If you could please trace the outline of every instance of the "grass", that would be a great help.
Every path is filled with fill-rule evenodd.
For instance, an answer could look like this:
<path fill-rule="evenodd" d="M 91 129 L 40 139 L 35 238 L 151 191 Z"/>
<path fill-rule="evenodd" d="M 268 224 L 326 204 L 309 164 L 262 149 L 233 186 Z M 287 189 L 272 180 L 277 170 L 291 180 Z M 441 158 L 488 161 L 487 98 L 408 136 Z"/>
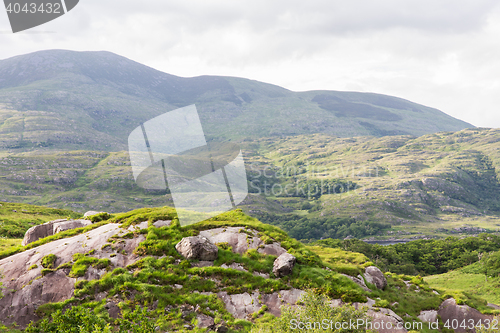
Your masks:
<path fill-rule="evenodd" d="M 314 252 L 322 259 L 326 266 L 340 273 L 349 274 L 347 275 L 355 276 L 363 272 L 365 267 L 369 266 L 372 264 L 365 255 L 360 253 L 352 252 L 345 251 L 337 248 L 331 248 L 319 246 L 307 246 L 307 248 Z"/>
<path fill-rule="evenodd" d="M 11 238 L 22 238 L 28 229 L 33 226 L 57 219 L 74 218 L 72 219 L 80 218 L 82 215 L 73 211 L 68 210 L 51 208 L 26 204 L 18 203 L 0 202 L 0 237 Z"/>
<path fill-rule="evenodd" d="M 21 246 L 22 239 L 18 238 L 17 239 L 5 238 L 0 238 L 0 253 L 8 250 L 13 247 L 16 248 L 20 246 Z"/>
<path fill-rule="evenodd" d="M 193 225 L 180 227 L 174 208 L 169 207 L 145 208 L 114 215 L 107 220 L 92 225 L 39 240 L 40 244 L 86 231 L 107 223 L 120 223 L 124 228 L 147 221 L 150 227 L 119 236 L 114 236 L 108 240 L 109 246 L 142 233 L 147 237 L 134 251 L 142 257 L 137 262 L 126 267 L 112 267 L 109 260 L 94 257 L 95 251 L 74 255 L 72 262 L 53 268 L 54 257 L 50 255 L 44 257 L 42 275 L 64 267 L 69 267 L 71 277 L 82 277 L 90 266 L 109 269 L 100 279 L 87 281 L 79 278 L 75 285 L 74 298 L 63 302 L 43 304 L 36 312 L 45 317 L 70 305 L 79 305 L 92 309 L 96 315 L 111 322 L 103 305 L 110 300 L 117 301 L 124 316 L 132 313 L 137 306 L 150 309 L 147 316 L 162 330 L 174 330 L 182 328 L 187 322 L 194 323 L 196 314 L 183 314 L 182 308 L 186 306 L 199 307 L 199 312 L 215 318 L 217 322 L 224 321 L 233 332 L 250 330 L 253 323 L 234 319 L 216 294 L 221 291 L 230 294 L 251 293 L 258 289 L 261 293 L 271 293 L 292 288 L 309 290 L 348 302 L 365 302 L 367 296 L 377 301 L 377 305 L 390 308 L 407 320 L 415 320 L 422 310 L 437 309 L 443 300 L 449 297 L 455 297 L 459 303 L 473 306 L 484 312 L 488 312 L 485 301 L 469 291 L 443 290 L 419 277 L 386 273 L 388 284 L 385 290 L 378 290 L 372 285 L 368 285 L 374 292 L 366 292 L 342 273 L 355 276 L 363 271 L 364 267 L 372 264 L 365 255 L 336 248 L 305 245 L 287 236 L 285 232 L 276 227 L 262 223 L 237 209 Z M 272 271 L 275 256 L 261 254 L 254 250 L 250 250 L 240 255 L 232 252 L 228 244 L 219 244 L 219 256 L 212 267 L 194 267 L 195 260 L 185 260 L 175 249 L 175 245 L 184 237 L 197 235 L 202 230 L 228 226 L 244 228 L 240 231 L 251 236 L 256 229 L 259 237 L 269 243 L 280 242 L 282 246 L 297 257 L 297 262 L 291 275 L 278 279 L 274 278 Z M 264 306 L 252 315 L 252 320 L 257 321 L 269 320 L 269 314 Z M 170 226 L 159 228 L 151 226 L 156 220 L 172 220 Z M 229 265 L 238 262 L 246 271 L 221 268 L 223 264 Z M 268 279 L 252 274 L 256 272 L 267 273 L 272 277 Z M 106 297 L 98 302 L 94 295 L 103 293 Z M 468 274 L 478 273 L 469 267 Z M 404 281 L 409 281 L 412 285 L 408 289 Z M 438 289 L 441 293 L 437 296 L 432 289 Z"/>
<path fill-rule="evenodd" d="M 464 292 L 484 299 L 491 303 L 500 305 L 500 277 L 487 277 L 483 274 L 479 273 L 481 263 L 479 262 L 461 269 L 442 274 L 429 276 L 424 278 L 430 287 L 447 292 Z"/>

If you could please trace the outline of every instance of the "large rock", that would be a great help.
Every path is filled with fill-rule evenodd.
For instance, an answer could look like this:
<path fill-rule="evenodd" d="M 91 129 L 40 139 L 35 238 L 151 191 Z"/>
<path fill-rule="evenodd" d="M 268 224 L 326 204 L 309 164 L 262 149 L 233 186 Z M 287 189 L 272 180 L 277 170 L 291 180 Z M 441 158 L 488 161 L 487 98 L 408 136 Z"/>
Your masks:
<path fill-rule="evenodd" d="M 22 244 L 24 246 L 37 240 L 43 238 L 56 234 L 63 231 L 83 227 L 84 227 L 93 223 L 87 220 L 73 220 L 59 219 L 57 220 L 50 221 L 40 225 L 34 226 L 27 230 L 23 239 Z"/>
<path fill-rule="evenodd" d="M 251 249 L 256 249 L 259 253 L 278 256 L 286 252 L 286 251 L 279 243 L 275 242 L 271 244 L 265 244 L 258 236 L 258 231 L 251 229 L 240 227 L 220 227 L 222 228 L 217 228 L 201 231 L 199 235 L 208 238 L 213 244 L 222 243 L 226 243 L 231 246 L 233 252 L 242 254 Z"/>
<path fill-rule="evenodd" d="M 175 247 L 178 252 L 187 259 L 194 259 L 212 261 L 217 259 L 218 253 L 218 247 L 205 237 L 199 236 L 184 237 Z"/>
<path fill-rule="evenodd" d="M 296 261 L 296 257 L 291 254 L 287 253 L 283 253 L 274 261 L 273 268 L 273 273 L 278 277 L 282 277 L 291 274 Z"/>
<path fill-rule="evenodd" d="M 68 221 L 56 223 L 53 224 L 53 234 L 55 234 L 68 230 L 84 227 L 89 225 L 93 223 L 92 222 L 87 220 L 70 220 Z"/>
<path fill-rule="evenodd" d="M 112 267 L 124 267 L 137 261 L 140 257 L 134 254 L 134 249 L 146 238 L 142 234 L 130 239 L 124 239 L 112 247 L 103 247 L 113 235 L 124 235 L 128 232 L 122 228 L 120 224 L 110 223 L 90 231 L 72 237 L 59 239 L 26 251 L 21 252 L 0 260 L 0 292 L 5 296 L 0 299 L 0 322 L 6 325 L 10 325 L 15 321 L 22 329 L 31 321 L 36 321 L 40 319 L 35 312 L 38 306 L 50 302 L 59 302 L 72 298 L 76 279 L 67 276 L 69 269 L 60 269 L 42 276 L 42 268 L 41 261 L 44 256 L 53 253 L 56 257 L 54 267 L 70 262 L 75 253 L 87 253 L 93 249 L 92 256 L 98 259 L 106 258 L 110 260 Z M 89 267 L 83 278 L 88 280 L 100 278 L 107 271 Z"/>
<path fill-rule="evenodd" d="M 380 269 L 374 266 L 370 266 L 365 269 L 364 277 L 368 283 L 374 284 L 378 289 L 384 289 L 387 284 L 387 281 L 383 273 L 382 273 Z"/>
<path fill-rule="evenodd" d="M 457 305 L 457 304 L 454 298 L 449 298 L 442 303 L 439 308 L 437 313 L 441 318 L 444 324 L 448 323 L 450 326 L 453 325 L 453 321 L 456 319 L 458 323 L 458 327 L 454 328 L 456 333 L 467 332 L 463 327 L 459 327 L 464 320 L 467 326 L 471 319 L 476 325 L 480 321 L 485 324 L 485 320 L 492 320 L 493 316 L 480 313 L 479 311 L 466 305 Z"/>

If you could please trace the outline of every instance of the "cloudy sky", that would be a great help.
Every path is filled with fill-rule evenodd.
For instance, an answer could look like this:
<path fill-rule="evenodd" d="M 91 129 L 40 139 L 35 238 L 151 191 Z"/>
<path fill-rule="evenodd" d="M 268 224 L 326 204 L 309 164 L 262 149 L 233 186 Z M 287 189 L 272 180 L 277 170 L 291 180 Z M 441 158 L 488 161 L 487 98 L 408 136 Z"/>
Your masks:
<path fill-rule="evenodd" d="M 326 89 L 373 92 L 397 96 L 438 109 L 477 126 L 500 127 L 500 3 L 496 0 L 437 0 L 349 0 L 318 0 L 314 1 L 278 0 L 161 0 L 121 1 L 80 0 L 80 4 L 66 15 L 39 27 L 12 35 L 6 12 L 0 9 L 0 59 L 44 49 L 105 50 L 113 52 L 171 74 L 182 76 L 213 75 L 239 76 L 275 84 L 297 91 Z"/>

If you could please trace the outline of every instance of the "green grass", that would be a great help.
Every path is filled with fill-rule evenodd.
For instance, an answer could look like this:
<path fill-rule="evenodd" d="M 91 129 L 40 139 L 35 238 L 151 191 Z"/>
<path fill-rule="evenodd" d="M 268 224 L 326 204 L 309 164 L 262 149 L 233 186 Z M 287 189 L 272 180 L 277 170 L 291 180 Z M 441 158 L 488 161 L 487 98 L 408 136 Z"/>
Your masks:
<path fill-rule="evenodd" d="M 229 294 L 236 294 L 258 290 L 263 294 L 293 288 L 308 290 L 334 298 L 339 298 L 346 302 L 364 302 L 368 296 L 376 301 L 379 306 L 389 307 L 402 317 L 409 315 L 408 320 L 415 320 L 421 310 L 437 309 L 443 300 L 449 297 L 455 297 L 458 303 L 471 305 L 486 313 L 496 313 L 487 309 L 485 300 L 467 290 L 446 290 L 440 289 L 418 277 L 387 273 L 388 285 L 383 291 L 369 285 L 374 292 L 366 292 L 348 278 L 339 273 L 358 275 L 368 265 L 373 265 L 365 255 L 336 248 L 306 245 L 287 236 L 285 232 L 274 226 L 265 224 L 245 214 L 240 210 L 234 210 L 205 221 L 184 227 L 180 226 L 174 209 L 170 207 L 144 208 L 112 216 L 109 220 L 99 222 L 87 227 L 61 233 L 35 242 L 35 246 L 90 230 L 106 223 L 120 223 L 125 228 L 148 220 L 149 228 L 109 238 L 109 246 L 135 236 L 139 233 L 144 234 L 146 238 L 134 251 L 143 258 L 132 265 L 122 268 L 112 267 L 109 260 L 94 258 L 94 251 L 75 255 L 69 263 L 53 268 L 54 257 L 50 255 L 44 257 L 42 275 L 66 267 L 70 268 L 70 277 L 82 277 L 90 266 L 109 269 L 100 279 L 88 281 L 80 279 L 75 284 L 74 298 L 62 302 L 45 304 L 36 311 L 40 316 L 46 318 L 71 305 L 92 309 L 95 315 L 113 325 L 104 306 L 109 299 L 120 300 L 119 307 L 126 318 L 138 307 L 149 308 L 156 303 L 157 310 L 147 312 L 149 320 L 161 329 L 170 331 L 180 329 L 188 322 L 195 322 L 195 313 L 183 317 L 181 307 L 186 305 L 199 306 L 200 312 L 227 323 L 232 332 L 250 331 L 252 322 L 237 320 L 232 317 L 216 294 L 223 291 Z M 260 238 L 269 242 L 277 241 L 298 259 L 291 275 L 279 279 L 273 278 L 272 269 L 275 256 L 261 254 L 254 250 L 250 250 L 240 255 L 232 252 L 228 244 L 219 244 L 219 256 L 212 267 L 193 267 L 194 260 L 185 260 L 175 249 L 175 245 L 184 237 L 198 235 L 200 231 L 224 226 L 244 227 L 240 232 L 250 234 L 250 229 L 256 230 Z M 269 314 L 263 306 L 253 315 L 252 320 L 261 322 L 271 320 Z M 151 224 L 160 219 L 173 221 L 169 227 L 155 228 Z M 248 271 L 222 268 L 223 263 L 227 265 L 238 263 Z M 268 273 L 272 277 L 268 279 L 253 274 L 255 272 Z M 94 299 L 95 295 L 104 292 L 106 296 L 100 302 Z M 432 292 L 433 288 L 443 291 L 439 296 Z M 407 288 L 403 280 L 411 282 L 411 287 Z M 469 267 L 468 274 L 478 273 Z M 213 294 L 201 294 L 208 291 Z"/>
<path fill-rule="evenodd" d="M 0 238 L 0 253 L 6 251 L 13 247 L 16 248 L 20 246 L 21 245 L 22 239 L 18 238 L 19 239 L 4 238 Z"/>
<path fill-rule="evenodd" d="M 448 292 L 467 292 L 467 293 L 484 299 L 491 303 L 500 305 L 500 277 L 488 277 L 484 274 L 479 273 L 478 271 L 481 267 L 481 263 L 475 263 L 475 264 L 453 271 L 444 274 L 428 276 L 424 278 L 430 287 Z"/>
<path fill-rule="evenodd" d="M 29 205 L 30 204 L 0 202 L 0 237 L 11 238 L 22 238 L 28 229 L 33 226 L 57 219 L 70 218 L 76 219 L 81 217 L 81 214 L 68 210 Z"/>

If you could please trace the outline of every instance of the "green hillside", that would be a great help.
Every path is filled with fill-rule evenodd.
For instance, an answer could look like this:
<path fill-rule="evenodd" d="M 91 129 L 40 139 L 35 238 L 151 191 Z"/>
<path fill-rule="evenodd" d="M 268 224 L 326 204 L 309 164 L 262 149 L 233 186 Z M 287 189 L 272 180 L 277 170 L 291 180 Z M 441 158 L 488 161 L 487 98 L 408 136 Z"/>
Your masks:
<path fill-rule="evenodd" d="M 254 154 L 249 154 L 248 159 L 252 169 L 249 176 L 254 192 L 268 194 L 270 199 L 276 200 L 295 210 L 284 216 L 280 214 L 254 214 L 266 222 L 278 225 L 298 239 L 343 238 L 350 235 L 358 238 L 370 236 L 380 239 L 397 238 L 439 237 L 498 231 L 499 215 L 500 131 L 493 129 L 470 129 L 457 132 L 436 133 L 419 137 L 404 136 L 337 138 L 320 135 L 290 137 L 276 140 L 264 139 L 252 144 Z M 377 230 L 370 230 L 364 222 L 379 223 Z M 257 211 L 259 207 L 251 207 L 251 211 Z"/>
<path fill-rule="evenodd" d="M 105 325 L 109 325 L 108 330 L 129 327 L 140 332 L 168 331 L 189 330 L 196 325 L 196 311 L 215 318 L 216 323 L 225 323 L 231 332 L 246 332 L 266 323 L 273 323 L 273 317 L 264 306 L 247 320 L 236 319 L 225 309 L 222 301 L 213 294 L 222 291 L 231 294 L 258 291 L 265 293 L 293 288 L 313 290 L 318 294 L 341 299 L 346 302 L 364 301 L 368 297 L 377 300 L 375 306 L 390 308 L 407 321 L 416 321 L 421 310 L 436 309 L 443 300 L 452 296 L 487 313 L 496 313 L 479 298 L 458 292 L 453 294 L 442 292 L 438 295 L 419 277 L 387 273 L 388 286 L 382 291 L 369 284 L 374 291 L 365 291 L 342 274 L 356 275 L 365 267 L 373 264 L 362 254 L 339 249 L 320 246 L 306 246 L 288 236 L 281 229 L 261 223 L 238 210 L 229 212 L 212 219 L 186 227 L 179 227 L 174 209 L 167 207 L 162 208 L 142 209 L 116 215 L 94 226 L 63 232 L 56 236 L 60 239 L 108 223 L 119 223 L 126 227 L 148 220 L 149 227 L 123 236 L 128 239 L 142 234 L 147 237 L 134 252 L 143 257 L 136 263 L 125 268 L 111 268 L 101 278 L 89 281 L 81 279 L 77 282 L 73 298 L 59 303 L 48 303 L 38 307 L 37 313 L 43 318 L 53 318 L 55 321 L 44 320 L 28 329 L 27 332 L 60 332 L 62 327 L 72 332 L 70 327 L 89 324 L 89 332 L 104 332 Z M 197 235 L 201 230 L 231 226 L 241 226 L 259 231 L 259 237 L 278 242 L 298 258 L 292 275 L 277 279 L 269 279 L 257 276 L 251 272 L 270 272 L 275 256 L 263 255 L 253 249 L 241 254 L 236 254 L 223 243 L 219 244 L 219 256 L 212 267 L 195 267 L 197 260 L 184 260 L 173 247 L 183 237 Z M 61 269 L 81 270 L 81 274 L 97 262 L 90 252 L 60 267 L 46 269 L 45 274 Z M 119 306 L 124 318 L 110 319 L 105 306 L 109 300 L 120 300 Z M 0 253 L 0 258 L 57 239 L 51 236 L 25 248 L 19 247 Z M 155 220 L 174 220 L 170 226 L 159 228 L 151 226 Z M 239 262 L 247 271 L 220 267 Z M 111 248 L 122 241 L 119 236 L 108 240 Z M 189 312 L 182 309 L 199 305 L 198 310 Z M 346 311 L 342 318 L 347 318 L 354 313 Z M 66 316 L 59 310 L 70 309 Z M 182 288 L 172 288 L 179 284 Z M 423 332 L 432 332 L 424 328 Z"/>
<path fill-rule="evenodd" d="M 298 239 L 343 238 L 348 237 L 386 239 L 399 238 L 446 237 L 452 235 L 472 235 L 484 232 L 496 232 L 499 227 L 500 189 L 498 178 L 500 163 L 500 131 L 492 129 L 472 129 L 456 132 L 445 132 L 418 137 L 402 136 L 338 138 L 322 134 L 281 138 L 269 138 L 243 143 L 250 194 L 241 206 L 243 210 L 267 223 L 279 226 Z M 84 212 L 91 209 L 117 212 L 137 208 L 173 204 L 167 191 L 149 191 L 139 188 L 133 180 L 127 152 L 85 151 L 58 151 L 50 150 L 18 153 L 0 152 L 0 194 L 5 201 L 44 205 Z"/>
<path fill-rule="evenodd" d="M 274 136 L 322 133 L 343 137 L 366 135 L 378 136 L 404 134 L 419 135 L 441 131 L 455 131 L 473 126 L 434 109 L 395 97 L 368 93 L 325 91 L 293 92 L 277 86 L 247 79 L 231 77 L 205 76 L 186 78 L 170 75 L 108 52 L 79 52 L 60 50 L 49 50 L 18 56 L 0 61 L 0 149 L 20 151 L 43 150 L 91 150 L 120 151 L 126 149 L 128 134 L 141 123 L 173 109 L 192 104 L 197 106 L 206 136 L 210 139 L 238 140 Z"/>

